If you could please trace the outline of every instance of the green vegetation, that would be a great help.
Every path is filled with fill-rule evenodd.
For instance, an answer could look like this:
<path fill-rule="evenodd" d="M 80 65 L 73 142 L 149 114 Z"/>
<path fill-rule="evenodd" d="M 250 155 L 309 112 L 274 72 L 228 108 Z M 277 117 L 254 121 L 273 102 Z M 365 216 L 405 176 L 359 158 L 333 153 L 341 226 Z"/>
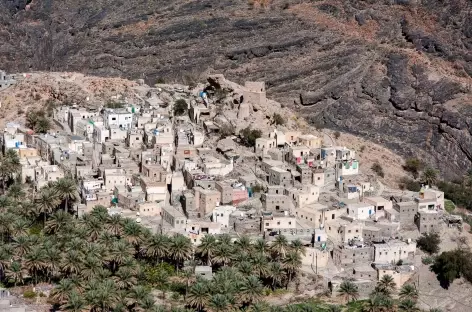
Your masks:
<path fill-rule="evenodd" d="M 457 206 L 465 208 L 472 211 L 472 198 L 470 195 L 472 191 L 471 184 L 467 183 L 469 178 L 470 177 L 466 177 L 463 182 L 458 183 L 456 182 L 450 182 L 442 181 L 438 183 L 438 188 L 444 192 L 446 198 L 454 202 Z"/>
<path fill-rule="evenodd" d="M 445 209 L 448 213 L 452 213 L 455 209 L 455 204 L 450 200 L 445 200 Z"/>
<path fill-rule="evenodd" d="M 422 174 L 421 179 L 424 183 L 430 186 L 432 186 L 436 184 L 438 177 L 438 171 L 435 169 L 429 167 L 425 169 Z"/>
<path fill-rule="evenodd" d="M 260 130 L 256 129 L 251 129 L 251 127 L 249 126 L 240 131 L 240 134 L 239 134 L 244 144 L 251 147 L 255 146 L 256 139 L 260 138 L 262 136 L 262 132 Z"/>
<path fill-rule="evenodd" d="M 424 167 L 424 163 L 420 160 L 417 158 L 410 158 L 405 161 L 405 165 L 403 165 L 403 169 L 408 172 L 410 172 L 413 176 L 414 179 L 417 179 L 419 177 L 419 173 Z"/>
<path fill-rule="evenodd" d="M 384 177 L 384 173 L 383 168 L 378 162 L 375 162 L 372 166 L 371 168 L 378 176 L 382 178 Z"/>
<path fill-rule="evenodd" d="M 2 188 L 3 192 L 5 192 L 7 184 L 11 184 L 14 177 L 21 169 L 20 159 L 17 153 L 14 150 L 10 149 L 6 151 L 4 156 L 0 156 L 0 177 L 2 180 Z"/>
<path fill-rule="evenodd" d="M 174 109 L 174 114 L 177 116 L 181 116 L 185 114 L 188 110 L 188 106 L 187 102 L 183 99 L 178 99 L 174 104 L 173 111 Z"/>
<path fill-rule="evenodd" d="M 26 126 L 33 130 L 37 133 L 46 133 L 51 127 L 50 123 L 46 116 L 45 117 L 45 112 L 42 110 L 39 110 L 35 111 L 31 111 L 27 113 L 26 118 Z"/>
<path fill-rule="evenodd" d="M 440 237 L 438 233 L 432 232 L 434 233 L 423 233 L 421 237 L 417 240 L 417 247 L 421 249 L 423 251 L 431 255 L 436 253 L 440 251 L 439 245 L 441 241 Z"/>
<path fill-rule="evenodd" d="M 333 135 L 335 139 L 340 139 L 338 138 L 342 135 L 341 134 L 339 131 L 335 131 Z"/>
<path fill-rule="evenodd" d="M 124 108 L 125 106 L 125 104 L 120 102 L 112 101 L 108 101 L 105 106 L 107 108 L 113 109 L 117 109 Z"/>
<path fill-rule="evenodd" d="M 71 204 L 79 199 L 74 180 L 62 179 L 44 187 L 32 197 L 28 185 L 10 184 L 5 195 L 0 197 L 0 268 L 2 272 L 0 281 L 7 286 L 24 286 L 31 287 L 39 283 L 51 283 L 56 285 L 52 291 L 49 300 L 56 308 L 65 311 L 163 311 L 162 307 L 157 306 L 151 293 L 152 289 L 160 289 L 163 298 L 169 297 L 179 306 L 185 306 L 193 311 L 235 311 L 259 306 L 266 289 L 277 293 L 290 286 L 298 275 L 301 264 L 301 255 L 305 253 L 305 248 L 300 241 L 288 242 L 284 236 L 278 236 L 270 246 L 262 239 L 252 242 L 248 237 L 242 236 L 233 243 L 229 235 L 205 236 L 199 246 L 195 248 L 187 237 L 180 234 L 172 236 L 154 234 L 131 219 L 125 219 L 118 215 L 110 216 L 105 208 L 98 206 L 90 213 L 75 219 L 70 213 Z M 214 274 L 213 279 L 209 281 L 195 276 L 194 267 L 199 264 L 211 264 Z M 33 298 L 42 295 L 28 290 L 24 297 Z M 18 168 L 12 166 L 9 175 L 18 172 Z"/>
<path fill-rule="evenodd" d="M 458 278 L 463 277 L 470 282 L 472 282 L 472 252 L 467 249 L 455 249 L 455 250 L 443 252 L 440 255 L 436 257 L 431 269 L 436 274 L 441 286 L 447 289 L 454 280 Z"/>
<path fill-rule="evenodd" d="M 421 183 L 415 180 L 411 179 L 407 177 L 401 177 L 399 185 L 400 189 L 404 189 L 415 192 L 419 192 L 421 189 Z"/>
<path fill-rule="evenodd" d="M 274 113 L 273 118 L 273 123 L 276 125 L 283 125 L 285 124 L 285 120 L 282 115 L 278 114 L 279 113 Z"/>

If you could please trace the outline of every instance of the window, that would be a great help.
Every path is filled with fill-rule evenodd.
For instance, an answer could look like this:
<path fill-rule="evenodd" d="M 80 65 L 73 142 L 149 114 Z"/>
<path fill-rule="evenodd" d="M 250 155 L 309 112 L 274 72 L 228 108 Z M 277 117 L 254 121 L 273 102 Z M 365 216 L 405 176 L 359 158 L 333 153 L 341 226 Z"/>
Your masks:
<path fill-rule="evenodd" d="M 280 221 L 279 222 L 278 220 L 277 225 L 280 225 Z"/>
<path fill-rule="evenodd" d="M 114 121 L 116 120 L 116 117 L 114 117 L 110 118 Z"/>
<path fill-rule="evenodd" d="M 265 226 L 269 226 L 269 223 L 265 223 Z"/>
<path fill-rule="evenodd" d="M 335 219 L 335 214 L 332 214 L 332 219 Z"/>
<path fill-rule="evenodd" d="M 358 231 L 360 230 L 356 229 L 356 233 L 360 232 Z"/>
<path fill-rule="evenodd" d="M 291 225 L 291 221 L 289 221 L 288 224 Z"/>
<path fill-rule="evenodd" d="M 382 252 L 379 252 L 379 255 L 382 255 Z"/>
<path fill-rule="evenodd" d="M 136 139 L 138 142 L 140 138 L 138 137 L 136 137 Z"/>
<path fill-rule="evenodd" d="M 348 230 L 348 233 L 351 233 L 351 230 Z"/>

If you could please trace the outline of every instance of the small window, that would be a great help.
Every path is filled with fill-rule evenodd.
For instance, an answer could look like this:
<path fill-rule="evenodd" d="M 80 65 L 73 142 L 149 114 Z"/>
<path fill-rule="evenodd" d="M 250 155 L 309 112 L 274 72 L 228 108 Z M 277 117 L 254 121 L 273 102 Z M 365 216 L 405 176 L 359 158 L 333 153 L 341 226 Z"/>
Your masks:
<path fill-rule="evenodd" d="M 265 223 L 265 226 L 269 226 L 269 223 Z"/>

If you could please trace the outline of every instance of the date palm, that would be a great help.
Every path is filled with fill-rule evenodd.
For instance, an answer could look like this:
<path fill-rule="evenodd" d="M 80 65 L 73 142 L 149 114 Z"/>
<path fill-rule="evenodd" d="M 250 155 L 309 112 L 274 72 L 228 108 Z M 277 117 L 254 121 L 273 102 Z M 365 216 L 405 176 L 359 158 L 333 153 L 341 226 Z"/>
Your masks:
<path fill-rule="evenodd" d="M 268 251 L 269 247 L 267 243 L 264 239 L 260 238 L 256 240 L 253 245 L 255 251 L 264 255 Z"/>
<path fill-rule="evenodd" d="M 1 238 L 3 242 L 8 241 L 10 237 L 10 235 L 12 231 L 12 225 L 16 217 L 12 214 L 10 213 L 6 213 L 4 214 L 0 214 L 0 228 Z"/>
<path fill-rule="evenodd" d="M 239 251 L 240 252 L 246 253 L 248 254 L 252 252 L 254 247 L 253 246 L 251 240 L 248 236 L 244 235 L 242 235 L 239 239 L 235 241 L 235 245 Z"/>
<path fill-rule="evenodd" d="M 224 312 L 229 311 L 230 303 L 227 296 L 222 294 L 217 294 L 213 296 L 212 296 L 209 301 L 207 310 L 210 312 Z"/>
<path fill-rule="evenodd" d="M 404 312 L 417 312 L 421 310 L 417 307 L 416 302 L 410 299 L 404 299 L 406 300 L 402 300 L 398 306 L 399 307 L 399 311 Z"/>
<path fill-rule="evenodd" d="M 286 276 L 285 272 L 282 266 L 279 262 L 270 262 L 268 268 L 268 272 L 267 277 L 272 281 L 271 286 L 273 290 L 279 285 L 281 285 Z"/>
<path fill-rule="evenodd" d="M 35 284 L 37 284 L 39 275 L 42 270 L 46 268 L 47 264 L 47 257 L 45 252 L 41 246 L 36 245 L 32 247 L 30 251 L 24 256 L 24 266 L 30 273 L 33 278 Z"/>
<path fill-rule="evenodd" d="M 192 253 L 192 245 L 189 239 L 181 234 L 176 234 L 171 240 L 169 251 L 172 259 L 174 260 L 177 271 L 181 265 L 184 261 L 189 259 Z"/>
<path fill-rule="evenodd" d="M 125 267 L 125 268 L 121 267 L 116 273 L 116 274 L 113 278 L 114 282 L 115 280 L 116 286 L 120 289 L 129 289 L 136 285 L 137 285 L 138 281 L 136 277 L 130 269 Z"/>
<path fill-rule="evenodd" d="M 115 273 L 118 268 L 118 266 L 125 262 L 126 260 L 131 258 L 132 257 L 134 253 L 134 249 L 128 242 L 121 240 L 118 241 L 113 243 L 107 258 L 109 262 L 111 267 L 111 271 Z"/>
<path fill-rule="evenodd" d="M 399 294 L 400 299 L 403 300 L 409 300 L 416 301 L 418 298 L 418 292 L 415 286 L 411 284 L 404 284 L 401 288 Z"/>
<path fill-rule="evenodd" d="M 193 308 L 197 309 L 197 311 L 203 311 L 203 310 L 208 303 L 210 299 L 210 290 L 206 284 L 202 283 L 197 283 L 190 287 L 189 293 L 187 297 L 187 304 Z"/>
<path fill-rule="evenodd" d="M 64 254 L 62 259 L 60 263 L 60 270 L 65 274 L 69 276 L 70 275 L 78 274 L 81 272 L 84 255 L 82 253 L 75 249 L 70 249 Z"/>
<path fill-rule="evenodd" d="M 248 261 L 240 261 L 236 266 L 241 273 L 245 276 L 247 276 L 251 275 L 255 273 L 253 269 L 253 265 Z"/>
<path fill-rule="evenodd" d="M 0 176 L 2 179 L 2 188 L 5 192 L 6 186 L 6 182 L 10 179 L 21 170 L 21 165 L 19 157 L 17 153 L 13 149 L 8 149 L 3 157 L 0 157 Z"/>
<path fill-rule="evenodd" d="M 63 211 L 59 210 L 60 211 L 56 211 L 46 223 L 45 231 L 49 234 L 54 234 L 59 232 L 64 231 L 68 228 L 70 223 L 72 219 L 71 215 Z"/>
<path fill-rule="evenodd" d="M 359 293 L 357 285 L 350 281 L 343 281 L 340 285 L 338 292 L 339 292 L 339 295 L 343 297 L 346 302 L 353 301 L 357 300 L 359 296 Z"/>
<path fill-rule="evenodd" d="M 242 284 L 240 290 L 242 297 L 242 301 L 250 305 L 260 300 L 263 294 L 263 286 L 261 282 L 257 276 L 251 275 L 246 278 Z"/>
<path fill-rule="evenodd" d="M 267 276 L 269 271 L 267 258 L 266 258 L 264 254 L 260 253 L 256 253 L 251 259 L 252 267 L 253 265 L 254 274 L 258 275 L 260 277 L 265 277 Z"/>
<path fill-rule="evenodd" d="M 123 238 L 129 243 L 139 248 L 143 241 L 143 230 L 141 226 L 133 220 L 129 219 L 125 219 L 124 223 L 123 234 Z"/>
<path fill-rule="evenodd" d="M 30 250 L 32 246 L 32 242 L 29 236 L 18 236 L 20 237 L 16 237 L 12 243 L 12 245 L 15 250 L 15 258 L 18 259 L 22 259 L 24 255 L 28 253 Z"/>
<path fill-rule="evenodd" d="M 7 280 L 13 281 L 15 287 L 16 287 L 18 283 L 22 284 L 24 280 L 24 279 L 27 275 L 27 270 L 22 266 L 21 262 L 16 262 L 16 261 L 11 263 L 5 271 L 5 276 L 9 279 Z"/>
<path fill-rule="evenodd" d="M 89 240 L 94 241 L 101 235 L 102 231 L 103 225 L 100 221 L 100 220 L 91 215 L 87 214 L 86 214 L 81 217 L 80 223 L 85 229 Z"/>
<path fill-rule="evenodd" d="M 287 287 L 288 289 L 288 284 L 291 282 L 292 278 L 299 270 L 302 265 L 302 262 L 300 254 L 295 251 L 291 251 L 287 253 L 285 257 L 282 261 L 283 267 L 286 271 L 288 275 Z"/>
<path fill-rule="evenodd" d="M 70 294 L 69 298 L 66 303 L 61 306 L 61 310 L 63 311 L 72 312 L 84 312 L 91 311 L 86 303 L 86 302 L 81 294 L 74 290 L 70 293 Z"/>
<path fill-rule="evenodd" d="M 14 220 L 14 221 L 11 228 L 11 235 L 14 237 L 23 236 L 28 234 L 28 232 L 31 222 L 21 217 Z"/>
<path fill-rule="evenodd" d="M 271 244 L 270 246 L 270 250 L 275 254 L 278 259 L 282 259 L 286 254 L 290 247 L 287 238 L 283 235 L 277 235 L 275 239 Z"/>
<path fill-rule="evenodd" d="M 146 287 L 139 285 L 133 287 L 129 293 L 129 301 L 130 305 L 137 304 L 144 301 L 145 300 L 151 295 L 149 291 Z"/>
<path fill-rule="evenodd" d="M 74 290 L 76 290 L 74 283 L 69 279 L 62 279 L 57 286 L 54 287 L 51 291 L 50 298 L 56 303 L 62 305 L 69 301 L 70 297 L 72 294 Z"/>
<path fill-rule="evenodd" d="M 305 256 L 306 254 L 306 247 L 305 247 L 300 239 L 296 239 L 290 243 L 290 249 L 300 254 L 301 255 Z"/>
<path fill-rule="evenodd" d="M 390 295 L 392 293 L 396 290 L 396 284 L 392 276 L 390 275 L 383 275 L 381 279 L 378 283 L 377 287 L 386 295 Z"/>
<path fill-rule="evenodd" d="M 86 301 L 89 303 L 93 310 L 106 311 L 110 311 L 114 305 L 118 302 L 118 293 L 114 281 L 110 279 L 106 279 L 99 282 L 91 284 L 85 295 Z"/>
<path fill-rule="evenodd" d="M 98 276 L 102 267 L 102 262 L 96 257 L 92 255 L 88 254 L 84 261 L 83 262 L 82 268 L 80 274 L 85 280 L 90 280 L 98 277 Z"/>
<path fill-rule="evenodd" d="M 116 214 L 111 216 L 110 216 L 107 222 L 106 227 L 107 231 L 116 236 L 121 236 L 123 232 L 123 220 L 121 216 Z"/>
<path fill-rule="evenodd" d="M 45 227 L 47 216 L 50 214 L 55 210 L 59 203 L 57 196 L 54 190 L 50 188 L 44 188 L 39 192 L 38 196 L 35 201 L 36 209 L 38 214 L 43 214 L 43 224 Z"/>
<path fill-rule="evenodd" d="M 54 189 L 56 190 L 57 196 L 64 204 L 64 211 L 68 213 L 69 205 L 72 202 L 76 202 L 79 198 L 78 190 L 77 189 L 77 185 L 74 180 L 73 180 L 69 178 L 62 178 L 60 179 L 54 183 Z"/>
<path fill-rule="evenodd" d="M 197 247 L 196 251 L 199 256 L 206 260 L 207 265 L 211 266 L 212 264 L 213 257 L 215 256 L 218 245 L 216 238 L 214 235 L 205 235 L 201 240 L 201 244 Z"/>
<path fill-rule="evenodd" d="M 437 181 L 437 179 L 438 171 L 432 168 L 426 168 L 423 172 L 422 177 L 421 175 L 421 180 L 430 186 L 434 185 Z"/>
<path fill-rule="evenodd" d="M 232 245 L 230 245 L 223 243 L 219 243 L 216 247 L 214 258 L 213 257 L 214 262 L 220 265 L 227 266 L 231 261 L 231 257 L 233 256 L 234 252 Z"/>
<path fill-rule="evenodd" d="M 26 195 L 21 184 L 14 184 L 10 186 L 8 190 L 8 197 L 12 198 L 15 201 L 13 202 L 17 202 L 21 199 L 24 199 Z"/>
<path fill-rule="evenodd" d="M 152 259 L 155 263 L 159 261 L 167 255 L 168 255 L 170 246 L 170 240 L 168 236 L 161 234 L 155 234 L 150 237 L 145 243 L 145 252 L 146 256 Z"/>

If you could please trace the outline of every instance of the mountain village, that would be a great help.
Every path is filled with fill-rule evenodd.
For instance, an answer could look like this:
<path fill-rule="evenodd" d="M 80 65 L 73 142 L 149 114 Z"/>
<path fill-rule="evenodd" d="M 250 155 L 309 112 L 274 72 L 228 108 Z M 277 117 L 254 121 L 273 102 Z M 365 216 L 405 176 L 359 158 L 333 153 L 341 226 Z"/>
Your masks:
<path fill-rule="evenodd" d="M 306 247 L 306 253 L 302 258 L 303 271 L 323 277 L 324 286 L 334 295 L 343 280 L 350 277 L 366 295 L 384 275 L 391 275 L 399 288 L 416 274 L 416 238 L 423 233 L 438 232 L 458 221 L 445 216 L 444 193 L 424 185 L 418 193 L 405 191 L 389 192 L 375 176 L 365 174 L 353 148 L 335 145 L 336 140 L 325 134 L 302 131 L 292 123 L 273 121 L 273 116 L 283 109 L 271 107 L 272 101 L 266 97 L 265 84 L 261 82 L 247 82 L 242 86 L 226 80 L 223 75 L 211 75 L 207 84 L 192 88 L 168 85 L 145 86 L 141 80 L 138 87 L 139 100 L 131 102 L 119 95 L 99 107 L 92 108 L 79 104 L 55 107 L 53 111 L 54 129 L 40 135 L 21 124 L 9 123 L 4 130 L 1 141 L 2 151 L 13 150 L 18 153 L 21 163 L 21 182 L 33 184 L 36 192 L 48 184 L 66 176 L 75 178 L 81 201 L 74 204 L 74 213 L 78 218 L 98 206 L 106 207 L 110 215 L 116 214 L 133 219 L 154 233 L 183 234 L 197 247 L 206 235 L 228 234 L 235 239 L 242 235 L 272 241 L 282 234 L 290 241 L 301 240 Z M 196 266 L 195 273 L 210 278 L 213 273 L 210 266 Z M 260 130 L 255 137 L 248 139 L 236 134 L 246 131 L 250 135 L 254 129 Z M 261 113 L 270 126 L 258 127 Z M 3 75 L 0 79 L 11 79 Z"/>

